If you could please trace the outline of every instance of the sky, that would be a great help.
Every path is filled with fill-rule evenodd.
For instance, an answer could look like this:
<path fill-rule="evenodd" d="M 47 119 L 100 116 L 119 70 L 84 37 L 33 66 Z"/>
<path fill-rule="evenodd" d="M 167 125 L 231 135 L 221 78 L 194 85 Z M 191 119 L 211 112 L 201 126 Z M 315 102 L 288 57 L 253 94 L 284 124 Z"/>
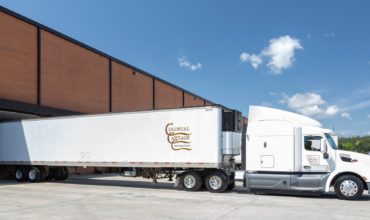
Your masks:
<path fill-rule="evenodd" d="M 247 117 L 249 105 L 259 105 L 293 111 L 319 120 L 325 127 L 333 129 L 341 136 L 370 135 L 370 1 L 321 1 L 317 0 L 301 1 L 194 0 L 181 1 L 177 0 L 99 0 L 33 0 L 0 0 L 1 5 L 65 34 L 126 62 L 216 103 L 239 110 Z"/>

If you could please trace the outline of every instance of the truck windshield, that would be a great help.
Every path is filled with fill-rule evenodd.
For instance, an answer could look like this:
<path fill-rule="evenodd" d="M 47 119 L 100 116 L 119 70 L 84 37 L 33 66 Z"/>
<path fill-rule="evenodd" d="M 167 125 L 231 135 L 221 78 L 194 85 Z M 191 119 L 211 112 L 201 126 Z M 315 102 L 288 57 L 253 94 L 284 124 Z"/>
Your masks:
<path fill-rule="evenodd" d="M 330 134 L 329 133 L 325 133 L 326 138 L 333 149 L 336 149 L 334 150 L 338 149 L 336 144 L 334 140 Z"/>

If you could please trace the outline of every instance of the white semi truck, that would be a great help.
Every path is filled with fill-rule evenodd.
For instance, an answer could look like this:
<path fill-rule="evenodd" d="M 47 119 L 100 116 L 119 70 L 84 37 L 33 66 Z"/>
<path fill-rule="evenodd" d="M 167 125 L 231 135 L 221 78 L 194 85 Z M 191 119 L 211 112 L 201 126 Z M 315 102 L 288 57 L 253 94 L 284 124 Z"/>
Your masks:
<path fill-rule="evenodd" d="M 247 145 L 243 147 L 244 186 L 251 191 L 276 192 L 280 193 L 319 194 L 329 191 L 332 186 L 340 199 L 358 199 L 370 186 L 370 156 L 363 154 L 339 150 L 335 141 L 336 137 L 333 131 L 323 128 L 319 122 L 301 115 L 271 108 L 251 106 L 249 110 L 248 127 L 243 134 L 243 119 L 240 112 L 216 106 L 108 114 L 25 120 L 16 122 L 0 123 L 0 165 L 12 171 L 18 181 L 28 180 L 34 182 L 50 179 L 62 180 L 68 177 L 67 167 L 83 166 L 96 167 L 119 167 L 124 176 L 140 176 L 155 179 L 176 175 L 177 184 L 188 191 L 198 191 L 203 185 L 211 192 L 222 192 L 233 187 L 236 167 L 234 157 L 240 154 L 242 138 Z"/>
<path fill-rule="evenodd" d="M 346 199 L 350 200 L 357 199 L 362 196 L 364 189 L 369 190 L 370 184 L 370 156 L 358 153 L 339 150 L 337 145 L 336 136 L 333 131 L 322 127 L 321 123 L 312 119 L 298 114 L 270 108 L 251 106 L 249 110 L 248 125 L 246 136 L 246 171 L 244 175 L 244 185 L 252 191 L 304 193 L 313 194 L 328 192 L 333 186 L 336 194 L 341 199 Z"/>

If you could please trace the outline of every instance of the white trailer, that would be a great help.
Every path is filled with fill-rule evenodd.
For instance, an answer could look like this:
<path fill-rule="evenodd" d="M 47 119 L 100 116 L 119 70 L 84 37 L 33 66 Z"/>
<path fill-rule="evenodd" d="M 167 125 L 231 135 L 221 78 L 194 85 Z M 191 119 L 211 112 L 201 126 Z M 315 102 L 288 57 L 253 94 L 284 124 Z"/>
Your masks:
<path fill-rule="evenodd" d="M 330 187 L 334 187 L 335 192 L 340 199 L 358 199 L 363 193 L 364 189 L 370 190 L 370 157 L 369 155 L 339 150 L 337 146 L 336 136 L 332 130 L 323 128 L 319 122 L 307 117 L 293 113 L 275 109 L 263 107 L 251 106 L 249 110 L 248 124 L 246 136 L 246 171 L 244 177 L 245 186 L 252 191 L 253 191 L 318 194 L 329 192 Z"/>
<path fill-rule="evenodd" d="M 171 177 L 176 173 L 181 186 L 190 191 L 196 191 L 204 184 L 210 192 L 222 192 L 234 185 L 234 155 L 240 155 L 242 123 L 242 116 L 240 112 L 215 106 L 201 107 L 147 111 L 79 116 L 24 120 L 20 121 L 0 123 L 0 165 L 13 171 L 15 178 L 19 181 L 27 181 L 36 182 L 51 179 L 63 180 L 68 177 L 68 167 L 120 167 L 122 175 L 131 176 L 141 176 L 156 179 L 162 177 Z"/>

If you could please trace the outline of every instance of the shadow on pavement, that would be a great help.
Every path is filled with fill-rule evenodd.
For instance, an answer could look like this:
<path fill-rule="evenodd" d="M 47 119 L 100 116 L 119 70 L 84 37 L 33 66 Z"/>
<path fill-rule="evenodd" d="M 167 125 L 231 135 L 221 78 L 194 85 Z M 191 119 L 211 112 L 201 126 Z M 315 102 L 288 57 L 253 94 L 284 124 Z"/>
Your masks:
<path fill-rule="evenodd" d="M 313 195 L 308 194 L 304 195 L 296 193 L 297 194 L 290 194 L 282 192 L 278 193 L 277 191 L 276 193 L 270 192 L 251 192 L 244 189 L 245 190 L 241 190 L 237 188 L 236 187 L 233 191 L 240 194 L 252 194 L 262 196 L 267 196 L 286 197 L 306 198 L 317 199 L 334 199 L 338 200 L 338 199 L 335 193 L 333 192 L 326 193 L 321 195 Z M 362 197 L 358 200 L 354 201 L 370 201 L 370 195 L 366 193 L 368 192 L 366 191 L 364 191 L 364 193 Z"/>
<path fill-rule="evenodd" d="M 178 189 L 174 187 L 174 182 L 162 182 L 154 183 L 150 181 L 146 180 L 125 180 L 124 178 L 120 179 L 102 179 L 100 178 L 108 177 L 112 177 L 112 175 L 99 174 L 101 175 L 97 175 L 91 176 L 89 175 L 85 177 L 83 176 L 72 176 L 67 179 L 68 180 L 62 181 L 51 181 L 50 183 L 74 184 L 83 185 L 107 186 L 120 187 L 144 188 L 153 189 L 165 189 L 176 190 Z"/>

